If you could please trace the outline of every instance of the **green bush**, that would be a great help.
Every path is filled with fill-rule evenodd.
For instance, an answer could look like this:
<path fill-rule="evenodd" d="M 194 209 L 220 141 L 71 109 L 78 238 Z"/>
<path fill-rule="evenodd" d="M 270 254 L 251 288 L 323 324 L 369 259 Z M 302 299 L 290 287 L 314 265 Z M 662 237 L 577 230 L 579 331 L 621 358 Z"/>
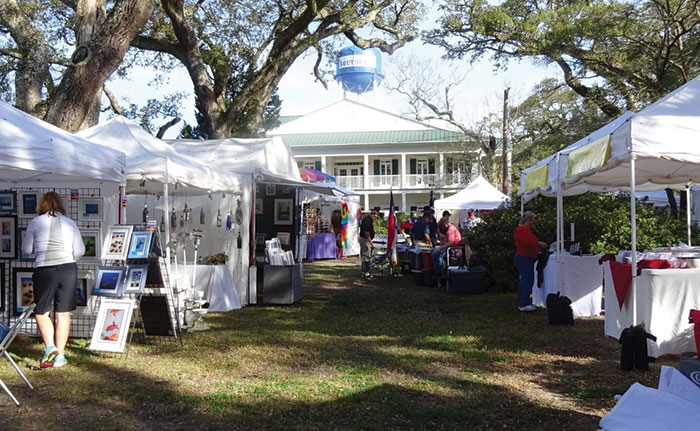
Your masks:
<path fill-rule="evenodd" d="M 622 194 L 588 193 L 583 195 L 564 198 L 565 240 L 569 237 L 569 226 L 572 221 L 575 225 L 575 239 L 580 242 L 583 253 L 614 253 L 631 248 L 630 200 L 628 195 Z M 510 206 L 492 211 L 481 215 L 484 222 L 466 232 L 472 249 L 475 253 L 470 264 L 487 267 L 491 286 L 505 290 L 516 289 L 518 274 L 514 264 L 514 250 L 513 233 L 518 225 L 520 217 L 520 199 L 513 195 Z M 646 199 L 637 202 L 637 250 L 646 250 L 687 240 L 685 220 L 677 220 L 668 216 L 661 210 L 654 208 Z M 539 240 L 549 243 L 556 241 L 556 198 L 537 197 L 525 204 L 525 209 L 533 211 L 538 215 L 533 230 Z M 698 228 L 693 225 L 693 243 L 698 243 Z"/>
<path fill-rule="evenodd" d="M 388 233 L 387 229 L 387 225 L 388 213 L 382 213 L 374 222 L 374 226 L 375 234 L 386 234 Z M 395 213 L 398 225 L 400 225 L 404 221 L 410 219 L 410 213 L 397 212 Z"/>

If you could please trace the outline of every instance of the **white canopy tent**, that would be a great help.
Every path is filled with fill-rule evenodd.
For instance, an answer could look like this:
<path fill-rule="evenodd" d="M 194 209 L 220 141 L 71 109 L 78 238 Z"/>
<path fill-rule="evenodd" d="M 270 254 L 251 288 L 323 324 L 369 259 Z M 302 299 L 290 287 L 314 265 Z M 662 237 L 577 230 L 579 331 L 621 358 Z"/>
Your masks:
<path fill-rule="evenodd" d="M 481 210 L 488 210 L 497 208 L 504 203 L 509 201 L 509 197 L 499 191 L 483 177 L 480 176 L 475 179 L 463 190 L 453 195 L 443 199 L 436 200 L 434 203 L 436 209 L 461 209 L 466 210 L 470 209 Z"/>
<path fill-rule="evenodd" d="M 629 190 L 631 198 L 632 250 L 636 252 L 636 215 L 635 198 L 637 190 L 657 190 L 670 187 L 687 188 L 700 181 L 700 146 L 696 145 L 700 138 L 700 77 L 697 77 L 638 113 L 627 113 L 582 140 L 529 168 L 523 171 L 521 187 L 523 197 L 540 193 L 557 195 L 558 217 L 557 235 L 560 246 L 563 237 L 562 196 L 582 193 L 590 191 Z M 632 253 L 632 289 L 636 287 L 636 253 Z M 555 173 L 549 173 L 551 166 Z"/>

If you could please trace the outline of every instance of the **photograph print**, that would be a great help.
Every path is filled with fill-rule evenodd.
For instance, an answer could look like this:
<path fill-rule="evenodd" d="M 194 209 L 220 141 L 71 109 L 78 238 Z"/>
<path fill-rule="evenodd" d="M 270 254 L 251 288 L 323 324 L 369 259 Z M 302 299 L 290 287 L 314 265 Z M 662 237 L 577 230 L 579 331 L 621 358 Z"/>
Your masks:
<path fill-rule="evenodd" d="M 16 258 L 16 251 L 18 247 L 17 242 L 17 232 L 16 228 L 17 224 L 17 220 L 16 216 L 0 216 L 0 258 L 8 258 L 12 259 Z"/>
<path fill-rule="evenodd" d="M 80 263 L 100 263 L 102 242 L 101 228 L 81 228 L 80 231 L 82 240 L 85 247 L 85 251 L 84 255 L 80 257 Z"/>
<path fill-rule="evenodd" d="M 255 214 L 258 215 L 263 214 L 263 199 L 258 198 L 256 199 L 255 200 Z"/>
<path fill-rule="evenodd" d="M 13 213 L 17 211 L 16 195 L 15 191 L 6 190 L 4 191 L 0 191 L 0 212 L 7 213 Z"/>
<path fill-rule="evenodd" d="M 38 215 L 37 211 L 37 207 L 39 199 L 39 193 L 32 191 L 22 191 L 18 193 L 18 213 L 20 217 L 34 217 Z"/>
<path fill-rule="evenodd" d="M 25 308 L 34 303 L 34 296 L 33 269 L 29 268 L 13 268 L 13 277 L 12 281 L 13 289 L 13 314 L 17 316 L 21 315 Z"/>
<path fill-rule="evenodd" d="M 31 262 L 32 262 L 36 259 L 30 255 L 25 255 L 21 250 L 21 246 L 24 241 L 24 236 L 25 238 L 27 228 L 26 227 L 22 227 L 17 231 L 19 232 L 17 236 L 19 242 L 18 242 L 17 246 L 19 258 L 20 261 Z"/>
<path fill-rule="evenodd" d="M 115 297 L 121 297 L 122 293 L 124 278 L 127 268 L 124 266 L 100 266 L 97 271 L 94 287 L 91 292 L 92 295 Z"/>
<path fill-rule="evenodd" d="M 153 232 L 147 231 L 136 231 L 132 233 L 128 255 L 128 259 L 143 259 L 148 258 L 152 237 Z"/>
<path fill-rule="evenodd" d="M 266 191 L 266 195 L 268 196 L 272 196 L 276 195 L 276 185 L 274 184 L 267 184 L 265 185 Z"/>
<path fill-rule="evenodd" d="M 274 199 L 274 225 L 289 225 L 293 224 L 293 199 Z"/>
<path fill-rule="evenodd" d="M 79 220 L 102 221 L 104 217 L 103 212 L 103 198 L 99 197 L 88 197 L 84 198 L 79 198 Z M 67 205 L 66 201 L 63 203 Z"/>
<path fill-rule="evenodd" d="M 127 300 L 106 299 L 101 302 L 89 349 L 96 350 L 114 352 L 123 352 L 126 342 L 132 316 L 133 301 Z"/>
<path fill-rule="evenodd" d="M 129 265 L 126 277 L 126 280 L 123 293 L 128 294 L 140 294 L 144 293 L 148 270 L 148 264 L 142 265 Z"/>
<path fill-rule="evenodd" d="M 127 257 L 129 241 L 134 227 L 130 225 L 115 225 L 109 227 L 106 234 L 103 242 L 102 255 L 102 259 L 110 260 L 123 260 Z"/>

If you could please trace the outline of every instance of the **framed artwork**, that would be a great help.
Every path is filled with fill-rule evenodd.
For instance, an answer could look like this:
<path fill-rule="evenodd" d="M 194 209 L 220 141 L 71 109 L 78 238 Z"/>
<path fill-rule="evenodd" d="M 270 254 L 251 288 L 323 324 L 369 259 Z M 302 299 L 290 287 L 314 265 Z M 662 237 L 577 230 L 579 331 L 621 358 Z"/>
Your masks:
<path fill-rule="evenodd" d="M 81 228 L 80 231 L 83 243 L 85 247 L 85 254 L 80 259 L 80 263 L 100 263 L 102 242 L 101 228 Z"/>
<path fill-rule="evenodd" d="M 272 196 L 276 195 L 276 185 L 274 184 L 266 184 L 266 195 L 268 196 Z"/>
<path fill-rule="evenodd" d="M 17 316 L 21 315 L 25 308 L 34 303 L 34 290 L 33 274 L 34 270 L 31 268 L 13 268 L 13 277 L 12 281 L 13 291 L 12 295 L 13 301 L 13 314 Z"/>
<path fill-rule="evenodd" d="M 274 224 L 279 225 L 289 225 L 293 224 L 293 199 L 274 199 Z"/>
<path fill-rule="evenodd" d="M 265 233 L 256 233 L 255 237 L 256 241 L 256 247 L 260 248 L 258 249 L 263 249 L 265 245 L 265 241 L 267 234 Z"/>
<path fill-rule="evenodd" d="M 260 193 L 260 185 L 261 184 L 257 183 L 255 185 L 255 193 L 258 194 Z"/>
<path fill-rule="evenodd" d="M 36 259 L 30 255 L 26 255 L 22 252 L 21 247 L 24 241 L 24 236 L 25 238 L 27 227 L 21 227 L 18 229 L 18 233 L 17 237 L 19 241 L 17 245 L 18 255 L 20 261 L 28 262 L 32 262 Z"/>
<path fill-rule="evenodd" d="M 93 271 L 87 271 L 79 270 L 77 275 L 76 296 L 76 303 L 77 309 L 72 313 L 74 314 L 91 315 L 91 311 L 88 306 L 89 302 L 91 288 L 94 283 L 94 275 Z"/>
<path fill-rule="evenodd" d="M 0 312 L 4 312 L 5 310 L 5 298 L 6 294 L 5 285 L 5 276 L 4 265 L 0 263 Z"/>
<path fill-rule="evenodd" d="M 128 259 L 141 259 L 148 258 L 153 232 L 149 231 L 136 231 L 132 233 L 130 243 L 128 254 Z"/>
<path fill-rule="evenodd" d="M 18 215 L 21 217 L 34 217 L 38 215 L 37 209 L 38 205 L 39 197 L 39 193 L 34 191 L 20 191 L 18 194 Z"/>
<path fill-rule="evenodd" d="M 129 242 L 134 227 L 130 225 L 114 225 L 109 227 L 105 236 L 102 249 L 101 258 L 106 259 L 123 260 L 127 257 Z"/>
<path fill-rule="evenodd" d="M 127 269 L 125 266 L 100 266 L 97 271 L 95 279 L 95 283 L 90 294 L 94 295 L 116 297 L 121 297 L 125 274 Z"/>
<path fill-rule="evenodd" d="M 255 202 L 255 214 L 263 214 L 263 199 L 256 199 Z"/>
<path fill-rule="evenodd" d="M 102 197 L 88 197 L 86 198 L 80 198 L 78 204 L 79 204 L 78 213 L 79 220 L 100 221 L 104 220 L 103 206 L 104 202 Z"/>
<path fill-rule="evenodd" d="M 282 191 L 284 194 L 288 194 L 291 193 L 291 186 L 283 186 Z"/>
<path fill-rule="evenodd" d="M 101 301 L 89 349 L 96 350 L 114 352 L 123 352 L 129 330 L 134 304 L 132 300 L 106 299 Z"/>
<path fill-rule="evenodd" d="M 148 267 L 147 263 L 142 265 L 129 265 L 124 286 L 123 294 L 143 294 L 145 286 L 148 272 Z"/>
<path fill-rule="evenodd" d="M 17 257 L 16 252 L 18 248 L 17 241 L 17 220 L 16 216 L 0 216 L 0 258 L 9 258 L 13 259 Z"/>
<path fill-rule="evenodd" d="M 0 212 L 7 213 L 13 213 L 17 211 L 16 192 L 8 190 L 3 190 L 5 191 L 0 191 Z"/>

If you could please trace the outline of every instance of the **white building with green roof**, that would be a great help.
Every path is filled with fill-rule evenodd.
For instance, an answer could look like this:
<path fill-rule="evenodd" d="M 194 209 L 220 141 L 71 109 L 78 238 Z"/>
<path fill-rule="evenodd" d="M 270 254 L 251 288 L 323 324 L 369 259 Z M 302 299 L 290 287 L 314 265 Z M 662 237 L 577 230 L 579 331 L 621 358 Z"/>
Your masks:
<path fill-rule="evenodd" d="M 281 118 L 281 125 L 267 134 L 280 137 L 291 149 L 300 167 L 311 167 L 335 176 L 338 185 L 354 190 L 363 197 L 362 203 L 365 209 L 379 208 L 386 211 L 389 207 L 389 190 L 394 191 L 394 205 L 401 211 L 419 210 L 428 203 L 431 188 L 435 189 L 435 199 L 442 198 L 463 189 L 478 172 L 472 172 L 465 153 L 468 138 L 462 133 L 437 127 L 347 99 L 342 100 L 305 115 Z"/>

